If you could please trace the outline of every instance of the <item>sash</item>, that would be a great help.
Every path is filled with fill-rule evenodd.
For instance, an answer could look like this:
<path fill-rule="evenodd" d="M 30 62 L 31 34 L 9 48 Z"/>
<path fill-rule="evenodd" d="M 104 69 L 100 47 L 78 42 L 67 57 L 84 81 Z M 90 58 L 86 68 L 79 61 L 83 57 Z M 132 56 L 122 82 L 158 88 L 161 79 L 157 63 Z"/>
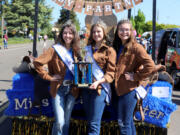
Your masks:
<path fill-rule="evenodd" d="M 91 46 L 87 46 L 85 47 L 86 53 L 85 60 L 88 61 L 89 61 L 89 58 L 91 58 L 93 64 L 92 65 L 92 73 L 96 80 L 101 80 L 104 76 L 104 74 L 102 70 L 98 65 L 95 60 L 94 60 Z M 111 91 L 110 84 L 108 83 L 103 83 L 101 84 L 107 94 L 106 98 L 106 102 L 109 103 L 110 103 L 111 95 Z"/>
<path fill-rule="evenodd" d="M 54 45 L 53 47 L 59 56 L 60 58 L 68 68 L 71 72 L 74 76 L 74 63 L 73 65 L 74 62 L 72 58 L 69 53 L 65 47 L 59 44 Z"/>

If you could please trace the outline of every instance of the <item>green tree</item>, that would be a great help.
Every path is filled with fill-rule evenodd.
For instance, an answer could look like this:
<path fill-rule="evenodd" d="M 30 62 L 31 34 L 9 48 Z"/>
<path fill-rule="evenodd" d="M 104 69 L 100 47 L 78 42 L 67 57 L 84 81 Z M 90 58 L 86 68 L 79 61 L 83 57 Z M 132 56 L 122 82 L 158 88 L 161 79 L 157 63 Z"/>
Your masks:
<path fill-rule="evenodd" d="M 11 2 L 6 4 L 4 7 L 4 17 L 7 23 L 7 28 L 9 33 L 18 35 L 26 31 L 28 35 L 34 28 L 34 19 L 35 13 L 34 9 L 35 5 L 35 0 L 11 0 Z M 47 31 L 52 27 L 50 23 L 51 19 L 51 15 L 52 9 L 45 5 L 45 0 L 40 0 L 39 3 L 38 23 L 38 29 L 43 31 L 47 29 Z"/>
<path fill-rule="evenodd" d="M 135 21 L 133 16 L 131 16 L 130 20 L 134 29 L 135 29 Z"/>
<path fill-rule="evenodd" d="M 59 27 L 63 24 L 70 19 L 71 21 L 72 19 L 72 21 L 76 26 L 77 31 L 81 30 L 80 29 L 80 24 L 78 19 L 77 18 L 76 14 L 73 10 L 69 11 L 69 10 L 62 8 L 64 9 L 60 10 L 60 18 L 58 20 Z"/>
<path fill-rule="evenodd" d="M 150 31 L 152 31 L 152 21 L 149 21 L 145 23 L 143 28 L 143 32 Z"/>
<path fill-rule="evenodd" d="M 156 24 L 156 31 L 163 29 L 166 29 L 166 25 L 164 24 Z"/>
<path fill-rule="evenodd" d="M 143 12 L 139 9 L 138 12 L 137 16 L 134 17 L 135 24 L 135 28 L 137 32 L 137 34 L 142 34 L 143 32 L 143 28 L 145 24 L 145 16 Z"/>

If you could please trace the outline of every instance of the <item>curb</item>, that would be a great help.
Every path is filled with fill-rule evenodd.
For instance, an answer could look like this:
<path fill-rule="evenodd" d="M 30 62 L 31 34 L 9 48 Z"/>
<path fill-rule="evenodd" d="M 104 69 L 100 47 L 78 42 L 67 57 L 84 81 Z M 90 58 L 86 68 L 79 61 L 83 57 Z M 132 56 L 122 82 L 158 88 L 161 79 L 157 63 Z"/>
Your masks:
<path fill-rule="evenodd" d="M 9 103 L 9 101 L 7 101 L 2 105 L 0 107 L 0 116 L 1 114 L 0 119 L 0 125 L 9 117 L 3 114 L 5 109 L 8 107 Z"/>

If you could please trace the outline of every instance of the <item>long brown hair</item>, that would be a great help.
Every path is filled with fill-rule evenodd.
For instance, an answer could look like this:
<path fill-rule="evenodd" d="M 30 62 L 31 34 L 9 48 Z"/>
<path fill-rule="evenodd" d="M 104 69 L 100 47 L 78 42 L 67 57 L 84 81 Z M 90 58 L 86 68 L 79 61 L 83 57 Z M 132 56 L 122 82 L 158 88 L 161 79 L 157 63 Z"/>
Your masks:
<path fill-rule="evenodd" d="M 96 26 L 102 28 L 104 35 L 103 34 L 103 39 L 102 43 L 107 44 L 105 45 L 110 45 L 110 44 L 107 34 L 107 30 L 106 32 L 107 27 L 105 23 L 102 21 L 100 20 L 98 21 L 94 24 L 92 25 L 90 31 L 90 35 L 88 39 L 88 45 L 96 46 L 95 45 L 96 43 L 94 39 L 93 38 L 93 30 Z"/>
<path fill-rule="evenodd" d="M 121 54 L 122 55 L 128 55 L 130 53 L 130 49 L 134 43 L 135 41 L 134 35 L 133 32 L 133 28 L 131 22 L 128 20 L 122 20 L 118 22 L 114 38 L 113 43 L 113 48 L 117 51 L 115 52 L 119 53 L 120 46 L 125 46 L 124 47 L 124 48 Z M 130 24 L 130 28 L 131 34 L 129 38 L 125 44 L 124 45 L 122 44 L 122 40 L 120 39 L 118 35 L 118 31 L 119 27 L 123 24 L 126 24 L 124 23 L 129 24 Z"/>
<path fill-rule="evenodd" d="M 65 45 L 65 40 L 64 42 L 63 35 L 64 29 L 68 27 L 69 28 L 70 28 L 74 36 L 73 41 L 72 39 L 71 48 L 72 48 L 75 55 L 79 54 L 78 53 L 78 48 L 77 50 L 79 41 L 80 40 L 79 37 L 78 33 L 77 33 L 75 25 L 69 20 L 62 26 L 62 27 L 60 31 L 60 33 L 58 37 L 58 40 L 57 40 L 61 45 Z"/>
<path fill-rule="evenodd" d="M 72 47 L 77 44 L 77 43 L 79 39 L 78 40 L 79 37 L 77 32 L 76 29 L 75 25 L 69 20 L 62 26 L 62 27 L 60 31 L 60 33 L 58 37 L 58 42 L 60 42 L 60 44 L 65 45 L 65 40 L 64 42 L 63 35 L 64 29 L 68 27 L 69 28 L 70 28 L 74 36 L 74 39 L 72 40 L 71 47 Z"/>

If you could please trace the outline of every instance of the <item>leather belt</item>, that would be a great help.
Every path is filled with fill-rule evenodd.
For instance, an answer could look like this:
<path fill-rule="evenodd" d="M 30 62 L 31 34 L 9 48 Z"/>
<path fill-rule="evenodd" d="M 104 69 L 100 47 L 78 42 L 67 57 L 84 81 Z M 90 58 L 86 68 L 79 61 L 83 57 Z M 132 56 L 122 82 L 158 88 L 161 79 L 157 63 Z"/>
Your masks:
<path fill-rule="evenodd" d="M 73 84 L 73 80 L 64 80 L 63 82 L 63 86 L 68 86 Z"/>

